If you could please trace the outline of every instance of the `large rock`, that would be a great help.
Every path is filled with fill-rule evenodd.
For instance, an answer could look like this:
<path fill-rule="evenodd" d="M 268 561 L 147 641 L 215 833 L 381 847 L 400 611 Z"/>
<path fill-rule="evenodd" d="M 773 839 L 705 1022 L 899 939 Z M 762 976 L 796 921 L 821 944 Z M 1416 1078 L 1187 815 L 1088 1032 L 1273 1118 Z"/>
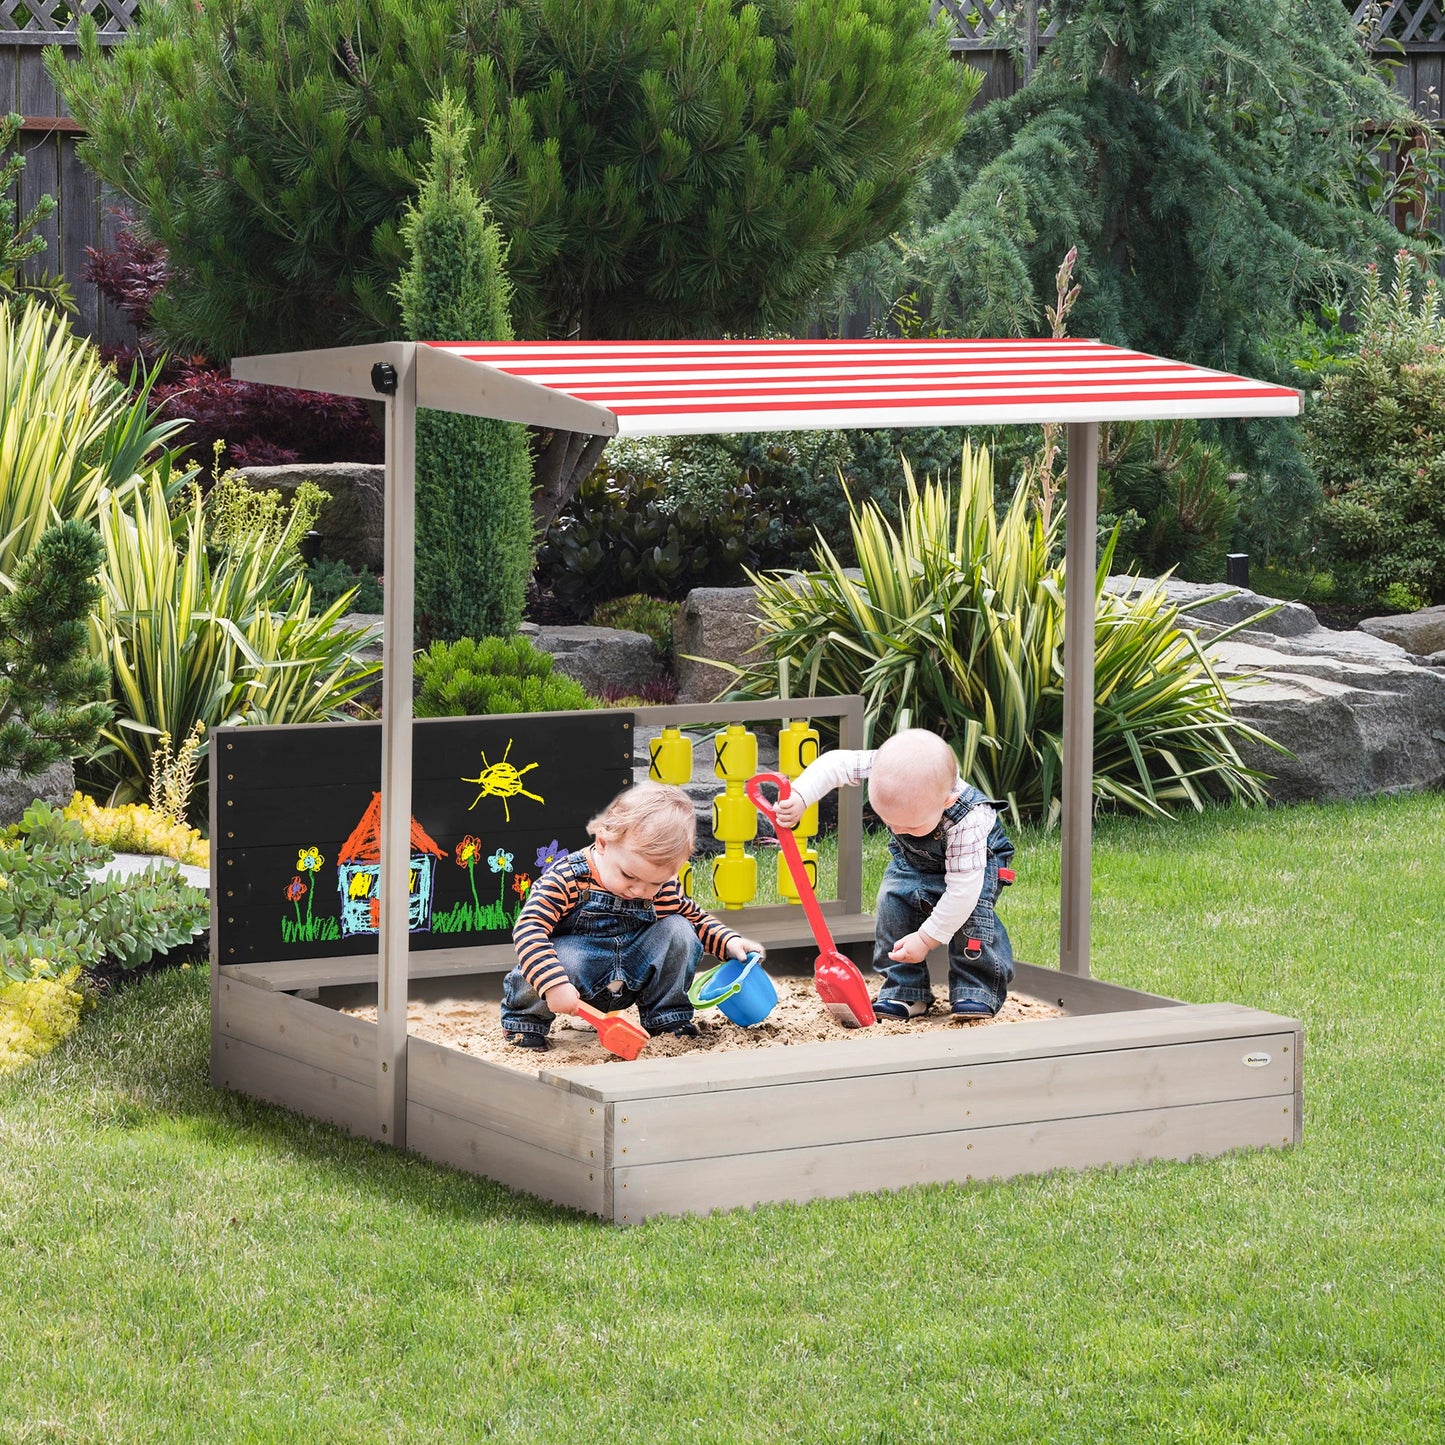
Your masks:
<path fill-rule="evenodd" d="M 1374 637 L 1394 644 L 1415 657 L 1430 657 L 1445 650 L 1445 604 L 1402 615 L 1366 618 L 1359 623 L 1360 630 Z"/>
<path fill-rule="evenodd" d="M 1211 647 L 1211 654 L 1233 697 L 1235 717 L 1289 750 L 1287 754 L 1252 742 L 1239 747 L 1244 762 L 1272 776 L 1266 786 L 1276 802 L 1346 799 L 1379 793 L 1433 788 L 1445 784 L 1445 671 L 1417 664 L 1403 648 L 1369 633 L 1331 631 L 1320 626 L 1309 608 L 1290 603 Z M 1205 639 L 1274 605 L 1270 599 L 1242 590 L 1231 597 L 1197 606 L 1182 620 Z M 1171 599 L 1184 605 L 1216 596 L 1222 588 L 1171 581 L 1164 585 Z M 1128 578 L 1110 578 L 1110 589 L 1127 593 L 1134 584 Z"/>
<path fill-rule="evenodd" d="M 557 627 L 524 623 L 519 630 L 538 648 L 552 654 L 555 671 L 575 678 L 588 693 L 601 697 L 635 696 L 664 675 L 653 640 L 644 634 L 628 630 L 588 625 Z"/>
<path fill-rule="evenodd" d="M 302 482 L 311 481 L 330 494 L 315 524 L 322 537 L 321 555 L 379 575 L 384 567 L 384 466 L 358 463 L 327 463 L 245 468 L 247 482 L 259 489 L 276 489 L 289 497 Z"/>
<path fill-rule="evenodd" d="M 711 702 L 733 685 L 734 678 L 727 670 L 696 659 L 713 659 L 745 668 L 757 661 L 758 627 L 754 587 L 698 588 L 690 592 L 679 610 L 674 626 L 674 667 L 680 703 Z"/>
<path fill-rule="evenodd" d="M 20 778 L 12 771 L 0 771 L 0 826 L 8 826 L 19 821 L 32 802 L 39 799 L 55 807 L 63 807 L 69 803 L 75 791 L 75 777 L 72 762 L 63 758 L 37 777 Z"/>

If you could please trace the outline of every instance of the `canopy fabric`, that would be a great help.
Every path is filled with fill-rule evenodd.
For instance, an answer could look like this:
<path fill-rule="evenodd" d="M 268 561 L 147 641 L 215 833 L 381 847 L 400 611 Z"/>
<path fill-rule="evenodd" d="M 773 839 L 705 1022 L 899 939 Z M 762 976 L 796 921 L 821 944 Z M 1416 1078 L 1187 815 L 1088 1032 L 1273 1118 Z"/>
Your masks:
<path fill-rule="evenodd" d="M 720 432 L 1287 415 L 1300 412 L 1300 395 L 1293 389 L 1087 340 L 920 341 L 429 342 L 425 345 L 601 407 L 617 416 L 619 436 L 674 435 Z"/>

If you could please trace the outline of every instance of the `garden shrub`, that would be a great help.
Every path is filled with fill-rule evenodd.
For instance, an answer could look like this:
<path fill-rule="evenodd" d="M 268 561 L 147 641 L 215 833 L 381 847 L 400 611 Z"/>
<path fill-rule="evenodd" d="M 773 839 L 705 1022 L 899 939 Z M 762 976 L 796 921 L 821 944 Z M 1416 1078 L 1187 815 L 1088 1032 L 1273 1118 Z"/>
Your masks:
<path fill-rule="evenodd" d="M 191 941 L 210 919 L 207 893 L 186 883 L 175 870 L 159 865 L 125 878 L 92 879 L 89 870 L 112 859 L 111 849 L 89 842 L 80 822 L 37 800 L 20 821 L 0 835 L 0 974 L 19 983 L 34 977 L 34 960 L 45 959 L 54 977 L 74 967 L 92 971 L 103 966 L 135 970 L 161 953 Z"/>
<path fill-rule="evenodd" d="M 51 977 L 49 960 L 31 960 L 32 976 L 0 984 L 0 1077 L 19 1068 L 48 1052 L 78 1029 L 83 1011 L 93 1000 L 83 986 L 80 966 L 73 966 Z"/>
<path fill-rule="evenodd" d="M 1359 349 L 1354 362 L 1326 378 L 1318 398 L 1304 415 L 1307 451 L 1324 490 L 1324 546 L 1337 581 L 1366 598 L 1392 597 L 1412 607 L 1445 601 L 1445 326 L 1437 277 L 1404 251 L 1399 252 L 1389 290 L 1384 289 L 1377 267 L 1369 269 L 1358 309 Z"/>
<path fill-rule="evenodd" d="M 370 634 L 341 629 L 342 601 L 315 611 L 298 552 L 287 544 L 257 538 L 222 549 L 209 549 L 206 511 L 196 497 L 173 518 L 162 475 L 156 474 L 126 497 L 112 497 L 100 520 L 107 558 L 101 574 L 102 596 L 90 626 L 94 653 L 110 669 L 118 716 L 104 734 L 111 748 L 86 768 L 83 781 L 115 803 L 146 798 L 161 737 L 185 738 L 199 721 L 209 730 L 232 724 L 331 721 L 348 717 L 347 707 L 369 684 L 379 665 L 357 655 Z"/>
<path fill-rule="evenodd" d="M 522 637 L 507 638 L 489 637 L 481 639 L 463 638 L 454 643 L 435 642 L 416 657 L 418 693 L 413 709 L 415 717 L 449 717 L 582 710 L 598 705 L 573 678 L 553 672 L 553 658 Z"/>
<path fill-rule="evenodd" d="M 17 565 L 11 591 L 0 593 L 0 767 L 34 778 L 58 760 L 92 752 L 114 710 L 104 698 L 109 682 L 108 670 L 88 654 L 87 621 L 100 590 L 95 578 L 102 556 L 101 541 L 90 524 L 72 519 L 49 528 Z"/>
<path fill-rule="evenodd" d="M 592 611 L 590 622 L 598 626 L 635 631 L 651 637 L 660 663 L 671 664 L 673 649 L 673 629 L 680 604 L 641 594 L 631 594 L 598 604 Z"/>
<path fill-rule="evenodd" d="M 992 797 L 1006 800 L 1012 815 L 1056 818 L 1060 805 L 1063 690 L 1063 567 L 1053 559 L 1063 507 L 1045 524 L 1022 486 L 999 514 L 988 453 L 965 450 L 958 491 L 928 479 L 920 489 L 906 463 L 896 526 L 872 503 L 853 509 L 849 521 L 862 579 L 851 578 L 827 537 L 818 536 L 811 570 L 801 575 L 755 576 L 764 656 L 738 674 L 738 697 L 863 695 L 868 734 L 878 740 L 909 724 L 934 729 L 954 743 L 964 776 Z M 1231 716 L 1230 701 L 1197 641 L 1178 626 L 1180 611 L 1156 584 L 1130 599 L 1104 591 L 1114 546 L 1104 547 L 1096 574 L 1096 684 L 1094 794 L 1157 816 L 1178 803 L 1201 808 L 1213 792 L 1252 802 L 1265 797 L 1257 776 L 1240 762 L 1235 739 L 1266 740 Z"/>
<path fill-rule="evenodd" d="M 1196 422 L 1182 420 L 1163 423 L 1136 422 L 1105 424 L 1099 431 L 1099 503 L 1101 524 L 1122 523 L 1127 530 L 1127 546 L 1122 536 L 1115 555 L 1121 565 L 1156 577 L 1170 570 L 1187 581 L 1204 582 L 1222 579 L 1236 517 L 1236 502 L 1229 483 L 1229 468 L 1219 448 L 1200 439 Z"/>
<path fill-rule="evenodd" d="M 383 611 L 384 601 L 380 580 L 364 567 L 357 571 L 340 559 L 322 557 L 308 565 L 307 575 L 314 605 L 324 606 L 346 597 L 346 611 L 373 615 Z"/>
<path fill-rule="evenodd" d="M 0 436 L 5 437 L 0 459 L 0 574 L 12 576 L 20 558 L 35 547 L 43 533 L 58 520 L 95 521 L 103 499 L 127 492 L 147 462 L 179 428 L 179 422 L 157 423 L 148 413 L 147 379 L 142 380 L 135 395 L 103 364 L 93 344 L 72 334 L 65 320 L 45 306 L 30 300 L 17 310 L 0 305 Z"/>
<path fill-rule="evenodd" d="M 204 499 L 207 547 L 222 551 L 262 548 L 300 556 L 303 541 L 331 495 L 309 480 L 301 482 L 288 497 L 278 489 L 254 487 L 238 468 L 222 469 L 220 463 L 224 445 L 219 439 L 213 446 L 213 482 Z M 199 487 L 194 483 L 193 504 L 200 504 Z"/>
<path fill-rule="evenodd" d="M 79 822 L 88 841 L 116 852 L 161 856 L 198 867 L 209 867 L 210 844 L 198 830 L 159 814 L 146 803 L 132 803 L 109 807 L 101 805 L 88 795 L 77 790 L 63 811 L 65 817 Z"/>
<path fill-rule="evenodd" d="M 745 565 L 758 565 L 760 548 L 767 541 L 769 520 L 757 510 L 745 485 L 723 492 L 709 508 L 690 501 L 670 504 L 660 481 L 615 467 L 604 459 L 548 533 L 537 555 L 538 577 L 575 616 L 586 616 L 597 602 L 640 592 L 666 599 L 680 599 L 694 587 L 740 583 Z"/>
<path fill-rule="evenodd" d="M 205 456 L 224 438 L 231 463 L 241 468 L 302 462 L 354 461 L 375 463 L 383 460 L 383 439 L 362 399 L 240 381 L 232 377 L 228 368 L 215 366 L 203 355 L 171 354 L 152 333 L 154 304 L 168 281 L 168 257 L 165 247 L 139 237 L 132 223 L 121 224 L 111 245 L 103 250 L 89 248 L 82 274 L 131 321 L 139 336 L 138 347 L 102 347 L 101 357 L 115 365 L 119 374 L 155 375 L 150 397 L 158 419 L 183 427 L 186 446 Z"/>
<path fill-rule="evenodd" d="M 427 407 L 416 418 L 416 476 L 415 597 L 418 642 L 515 633 L 521 620 L 533 558 L 532 467 L 524 425 Z M 416 200 L 403 217 L 400 230 L 411 258 L 396 288 L 406 335 L 418 340 L 512 340 L 511 286 L 505 271 L 507 246 L 468 176 L 468 145 L 471 129 L 456 98 L 445 95 L 429 130 L 432 157 Z"/>

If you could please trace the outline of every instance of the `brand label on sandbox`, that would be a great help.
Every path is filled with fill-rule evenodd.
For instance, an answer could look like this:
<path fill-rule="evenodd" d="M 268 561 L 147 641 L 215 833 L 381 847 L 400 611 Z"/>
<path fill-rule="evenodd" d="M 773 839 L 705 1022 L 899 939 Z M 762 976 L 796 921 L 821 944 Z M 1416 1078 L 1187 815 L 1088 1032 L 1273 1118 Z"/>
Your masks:
<path fill-rule="evenodd" d="M 1266 1052 L 1252 1052 L 1243 1056 L 1242 1062 L 1246 1067 L 1259 1068 L 1269 1065 L 1272 1060 L 1272 1055 Z"/>

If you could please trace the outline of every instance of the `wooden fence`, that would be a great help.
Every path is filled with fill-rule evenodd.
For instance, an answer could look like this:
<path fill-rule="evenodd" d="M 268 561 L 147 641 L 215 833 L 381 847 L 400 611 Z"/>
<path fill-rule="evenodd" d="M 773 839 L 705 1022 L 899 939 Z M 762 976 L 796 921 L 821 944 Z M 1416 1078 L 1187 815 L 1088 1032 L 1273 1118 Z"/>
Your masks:
<path fill-rule="evenodd" d="M 66 277 L 79 307 L 76 329 L 106 344 L 121 344 L 134 338 L 129 322 L 81 278 L 87 248 L 104 248 L 113 238 L 117 225 L 114 201 L 79 160 L 76 148 L 83 136 L 45 71 L 40 50 L 50 43 L 74 53 L 73 15 L 93 13 L 101 30 L 101 44 L 119 43 L 131 25 L 137 0 L 0 0 L 0 109 L 25 117 L 18 145 L 27 162 L 13 198 L 24 214 L 44 195 L 54 195 L 57 209 L 39 231 L 48 244 L 31 266 Z M 1017 92 L 1037 55 L 1055 32 L 1048 5 L 1036 0 L 931 0 L 931 18 L 948 31 L 950 49 L 986 74 L 979 104 Z M 1424 118 L 1439 121 L 1445 80 L 1445 0 L 1397 0 L 1367 4 L 1346 0 L 1357 23 L 1370 26 L 1378 54 L 1394 63 L 1395 86 Z"/>

